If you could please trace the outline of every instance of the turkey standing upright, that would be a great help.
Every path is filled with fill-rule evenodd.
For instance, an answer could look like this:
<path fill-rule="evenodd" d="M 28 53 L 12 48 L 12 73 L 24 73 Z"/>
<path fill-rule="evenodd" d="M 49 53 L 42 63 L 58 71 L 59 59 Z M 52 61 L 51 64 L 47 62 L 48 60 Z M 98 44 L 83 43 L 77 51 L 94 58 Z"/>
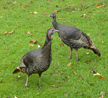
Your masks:
<path fill-rule="evenodd" d="M 17 73 L 18 72 L 26 73 L 27 74 L 27 78 L 26 82 L 25 87 L 27 87 L 28 78 L 31 74 L 36 73 L 40 74 L 39 75 L 39 87 L 41 87 L 40 82 L 40 80 L 42 72 L 46 71 L 49 67 L 50 65 L 52 56 L 51 55 L 51 36 L 54 32 L 58 32 L 58 30 L 54 29 L 50 29 L 47 31 L 45 43 L 43 47 L 39 49 L 37 49 L 30 51 L 23 56 L 18 67 L 14 70 L 13 74 Z"/>
<path fill-rule="evenodd" d="M 85 34 L 85 33 L 78 29 L 74 27 L 66 25 L 58 24 L 56 21 L 56 14 L 55 13 L 51 13 L 50 16 L 50 17 L 54 18 L 53 19 L 52 23 L 54 28 L 60 31 L 58 32 L 59 36 L 64 43 L 69 46 L 71 51 L 70 56 L 70 60 L 72 56 L 72 52 L 73 48 L 76 50 L 77 58 L 77 62 L 79 60 L 78 53 L 78 49 L 82 47 L 87 49 L 91 49 L 94 53 L 101 57 L 101 55 L 99 51 L 95 46 L 93 42 L 90 38 L 90 37 Z"/>

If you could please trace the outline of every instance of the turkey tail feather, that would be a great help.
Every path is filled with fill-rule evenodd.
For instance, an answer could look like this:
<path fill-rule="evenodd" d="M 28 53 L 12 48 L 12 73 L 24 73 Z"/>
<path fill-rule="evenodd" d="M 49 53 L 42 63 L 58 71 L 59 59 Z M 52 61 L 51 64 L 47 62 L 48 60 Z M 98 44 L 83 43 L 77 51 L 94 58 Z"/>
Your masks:
<path fill-rule="evenodd" d="M 93 52 L 99 56 L 101 57 L 101 54 L 97 48 L 92 48 Z"/>

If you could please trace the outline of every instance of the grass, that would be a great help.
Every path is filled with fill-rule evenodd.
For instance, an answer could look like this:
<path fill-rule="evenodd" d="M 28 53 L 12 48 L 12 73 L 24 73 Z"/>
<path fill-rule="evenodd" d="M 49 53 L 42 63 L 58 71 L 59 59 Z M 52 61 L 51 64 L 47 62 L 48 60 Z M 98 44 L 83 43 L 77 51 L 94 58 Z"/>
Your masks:
<path fill-rule="evenodd" d="M 108 33 L 107 28 L 108 28 L 107 24 L 108 20 L 108 11 L 107 13 L 108 5 L 107 7 L 108 1 L 106 0 L 92 0 L 88 1 L 74 0 L 75 1 L 67 0 L 52 0 L 48 3 L 47 0 L 34 0 L 33 2 L 29 0 L 17 0 L 19 1 L 11 0 L 0 0 L 0 55 L 0 98 L 15 98 L 15 96 L 19 98 L 58 98 L 66 98 L 64 97 L 73 98 L 100 98 L 102 92 L 106 92 L 103 95 L 104 98 L 108 98 L 108 70 L 107 72 L 108 66 Z M 56 13 L 57 17 L 57 22 L 62 24 L 66 24 L 71 26 L 75 26 L 80 29 L 87 34 L 88 34 L 102 54 L 102 57 L 100 58 L 91 51 L 92 50 L 79 49 L 79 55 L 80 61 L 76 63 L 76 54 L 73 50 L 72 60 L 68 59 L 69 58 L 70 50 L 68 46 L 64 45 L 65 46 L 60 46 L 63 42 L 58 39 L 58 34 L 56 33 L 52 36 L 53 40 L 52 41 L 52 55 L 53 59 L 49 69 L 42 74 L 41 81 L 41 85 L 44 89 L 38 89 L 38 80 L 39 78 L 37 74 L 31 75 L 28 82 L 28 88 L 24 88 L 25 83 L 26 79 L 26 74 L 19 73 L 14 75 L 12 73 L 15 68 L 19 65 L 20 60 L 24 54 L 31 50 L 38 48 L 38 44 L 44 44 L 46 33 L 49 28 L 53 28 L 52 23 L 52 19 L 48 16 L 53 12 L 56 10 L 60 11 Z M 90 68 L 96 69 L 96 72 L 100 73 L 105 79 L 103 80 L 97 76 L 93 77 L 93 73 L 89 71 L 93 70 Z M 34 44 L 34 47 L 32 47 L 28 44 L 33 39 L 37 39 L 37 44 Z M 8 32 L 15 31 L 14 33 L 10 34 L 3 34 L 4 30 Z M 88 17 L 81 17 L 82 14 L 86 14 Z M 26 34 L 28 31 L 35 36 L 34 37 L 29 34 Z M 102 7 L 96 8 L 97 3 Z M 38 12 L 37 14 L 33 14 L 30 12 Z M 67 66 L 70 62 L 71 66 Z M 18 76 L 22 76 L 19 79 Z"/>

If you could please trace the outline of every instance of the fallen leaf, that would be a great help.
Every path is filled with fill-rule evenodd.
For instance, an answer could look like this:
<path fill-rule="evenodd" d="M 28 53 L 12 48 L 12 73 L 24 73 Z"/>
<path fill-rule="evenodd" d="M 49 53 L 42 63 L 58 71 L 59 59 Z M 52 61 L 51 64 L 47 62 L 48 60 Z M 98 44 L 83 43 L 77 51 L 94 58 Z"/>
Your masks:
<path fill-rule="evenodd" d="M 91 33 L 87 34 L 87 35 L 91 35 L 89 34 Z"/>
<path fill-rule="evenodd" d="M 92 62 L 88 62 L 87 64 L 92 64 Z"/>
<path fill-rule="evenodd" d="M 57 4 L 56 7 L 59 7 Z"/>
<path fill-rule="evenodd" d="M 62 18 L 57 18 L 60 20 L 62 20 Z"/>
<path fill-rule="evenodd" d="M 7 47 L 4 48 L 7 50 L 9 50 L 9 48 Z"/>
<path fill-rule="evenodd" d="M 19 79 L 21 76 L 18 76 Z"/>
<path fill-rule="evenodd" d="M 102 95 L 98 98 L 103 98 L 103 95 Z"/>
<path fill-rule="evenodd" d="M 32 34 L 29 35 L 34 37 L 34 35 Z"/>
<path fill-rule="evenodd" d="M 15 32 L 16 31 L 10 31 L 9 34 L 11 34 Z"/>
<path fill-rule="evenodd" d="M 20 21 L 17 22 L 20 23 Z"/>
<path fill-rule="evenodd" d="M 37 42 L 37 40 L 32 40 L 28 43 L 32 43 L 32 41 L 35 45 Z"/>
<path fill-rule="evenodd" d="M 92 75 L 94 76 L 92 77 L 97 76 L 101 77 L 101 79 L 105 79 L 101 74 L 97 73 Z"/>
<path fill-rule="evenodd" d="M 43 40 L 43 38 L 40 38 L 40 40 Z"/>
<path fill-rule="evenodd" d="M 56 64 L 59 65 L 59 62 Z"/>
<path fill-rule="evenodd" d="M 12 4 L 15 5 L 17 2 L 16 1 Z"/>
<path fill-rule="evenodd" d="M 103 91 L 102 90 L 101 95 L 105 95 L 105 92 Z"/>
<path fill-rule="evenodd" d="M 61 38 L 59 37 L 57 38 L 61 40 Z"/>
<path fill-rule="evenodd" d="M 47 2 L 50 2 L 50 0 L 47 0 Z"/>
<path fill-rule="evenodd" d="M 96 8 L 100 8 L 101 7 L 98 3 L 96 6 Z"/>
<path fill-rule="evenodd" d="M 77 75 L 76 71 L 75 73 L 74 71 L 74 75 Z"/>
<path fill-rule="evenodd" d="M 34 45 L 30 43 L 28 44 L 33 47 Z"/>
<path fill-rule="evenodd" d="M 85 76 L 82 76 L 82 79 L 85 79 Z"/>
<path fill-rule="evenodd" d="M 78 93 L 78 89 L 75 93 L 77 94 Z"/>
<path fill-rule="evenodd" d="M 89 53 L 90 52 L 85 53 L 88 55 Z"/>
<path fill-rule="evenodd" d="M 92 73 L 90 72 L 96 73 L 96 69 L 91 69 L 93 70 L 89 72 Z"/>
<path fill-rule="evenodd" d="M 75 11 L 71 11 L 74 13 L 75 13 Z"/>
<path fill-rule="evenodd" d="M 57 12 L 61 12 L 58 10 L 53 11 L 56 13 Z"/>
<path fill-rule="evenodd" d="M 95 84 L 93 83 L 87 83 L 91 86 Z"/>
<path fill-rule="evenodd" d="M 61 81 L 56 81 L 58 83 Z"/>
<path fill-rule="evenodd" d="M 42 46 L 41 44 L 38 44 L 38 48 Z"/>
<path fill-rule="evenodd" d="M 39 12 L 34 12 L 34 14 L 37 14 Z"/>
<path fill-rule="evenodd" d="M 3 34 L 7 34 L 9 32 L 5 31 L 4 30 Z"/>
<path fill-rule="evenodd" d="M 49 85 L 52 87 L 56 87 L 56 85 Z"/>
<path fill-rule="evenodd" d="M 28 32 L 25 33 L 30 34 L 29 30 Z"/>
<path fill-rule="evenodd" d="M 105 41 L 102 41 L 102 45 L 104 42 Z"/>
<path fill-rule="evenodd" d="M 60 43 L 60 46 L 64 46 L 63 42 L 61 45 Z"/>
<path fill-rule="evenodd" d="M 86 17 L 86 14 L 82 14 L 81 17 Z"/>
<path fill-rule="evenodd" d="M 38 14 L 38 12 L 29 12 L 32 14 Z"/>
<path fill-rule="evenodd" d="M 91 13 L 93 12 L 89 10 L 89 13 Z"/>
<path fill-rule="evenodd" d="M 69 67 L 71 64 L 70 62 L 67 66 Z"/>
<path fill-rule="evenodd" d="M 67 93 L 63 95 L 66 97 L 68 97 L 68 93 Z"/>
<path fill-rule="evenodd" d="M 7 9 L 9 7 L 3 6 L 4 9 Z"/>
<path fill-rule="evenodd" d="M 72 70 L 74 67 L 74 65 L 72 65 Z"/>

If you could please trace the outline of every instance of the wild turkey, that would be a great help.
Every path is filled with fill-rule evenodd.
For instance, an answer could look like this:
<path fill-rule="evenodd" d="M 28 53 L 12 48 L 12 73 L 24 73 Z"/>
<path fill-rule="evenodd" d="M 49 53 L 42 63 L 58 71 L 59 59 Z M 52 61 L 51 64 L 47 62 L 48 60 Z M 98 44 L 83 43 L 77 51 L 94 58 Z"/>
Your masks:
<path fill-rule="evenodd" d="M 39 49 L 37 49 L 30 51 L 23 56 L 18 67 L 14 70 L 13 74 L 17 73 L 18 72 L 26 73 L 27 74 L 27 78 L 25 86 L 26 89 L 27 85 L 27 84 L 29 76 L 34 73 L 34 74 L 37 73 L 39 74 L 39 87 L 41 87 L 40 82 L 40 80 L 42 72 L 46 71 L 49 67 L 51 62 L 52 57 L 51 54 L 51 36 L 54 32 L 58 32 L 58 30 L 54 29 L 50 29 L 47 31 L 45 43 L 43 47 Z"/>
<path fill-rule="evenodd" d="M 59 30 L 58 34 L 61 39 L 65 44 L 69 46 L 71 51 L 70 54 L 70 60 L 72 56 L 72 52 L 73 48 L 76 50 L 77 58 L 77 62 L 79 60 L 78 53 L 78 49 L 82 47 L 86 49 L 90 49 L 96 54 L 101 57 L 101 55 L 99 51 L 95 46 L 93 42 L 90 38 L 90 37 L 85 34 L 85 33 L 78 29 L 74 27 L 66 25 L 58 24 L 56 21 L 56 14 L 55 13 L 52 13 L 51 12 L 50 17 L 54 18 L 53 19 L 52 23 L 54 28 L 58 30 Z"/>

